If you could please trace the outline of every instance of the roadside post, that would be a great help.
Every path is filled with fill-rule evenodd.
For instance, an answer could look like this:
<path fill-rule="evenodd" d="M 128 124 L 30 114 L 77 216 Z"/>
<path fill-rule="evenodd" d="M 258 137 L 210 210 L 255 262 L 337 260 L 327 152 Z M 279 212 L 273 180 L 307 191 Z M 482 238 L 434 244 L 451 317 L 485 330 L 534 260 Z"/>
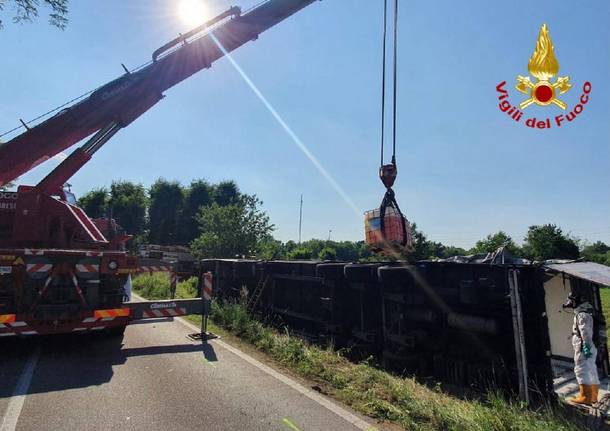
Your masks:
<path fill-rule="evenodd" d="M 171 263 L 170 282 L 170 299 L 175 299 L 176 289 L 178 280 L 177 269 L 177 262 L 173 262 Z"/>
<path fill-rule="evenodd" d="M 213 275 L 210 271 L 203 273 L 200 272 L 199 281 L 199 290 L 201 297 L 201 304 L 202 308 L 201 312 L 202 320 L 200 333 L 188 334 L 189 339 L 205 341 L 212 339 L 218 338 L 218 336 L 208 331 L 208 321 L 211 310 L 211 303 L 213 292 Z"/>
<path fill-rule="evenodd" d="M 211 309 L 211 303 L 213 288 L 213 277 L 211 272 L 207 272 L 203 274 L 202 304 L 203 308 L 202 319 L 202 323 L 201 334 L 208 334 L 207 328 L 208 324 L 208 320 Z"/>

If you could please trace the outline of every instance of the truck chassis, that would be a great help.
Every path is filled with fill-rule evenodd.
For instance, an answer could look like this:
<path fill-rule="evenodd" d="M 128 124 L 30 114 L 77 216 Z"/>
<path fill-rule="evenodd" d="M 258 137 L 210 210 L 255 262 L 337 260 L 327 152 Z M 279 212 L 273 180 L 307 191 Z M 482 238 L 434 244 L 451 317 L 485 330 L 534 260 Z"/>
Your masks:
<path fill-rule="evenodd" d="M 142 270 L 171 270 L 171 266 L 161 264 L 153 266 L 148 262 L 146 267 L 139 267 L 135 258 L 121 251 L 26 249 L 0 249 L 0 337 L 100 331 L 110 334 L 120 335 L 131 321 L 150 318 L 171 317 L 202 313 L 203 307 L 201 299 L 130 302 L 131 294 L 126 287 L 129 276 Z"/>

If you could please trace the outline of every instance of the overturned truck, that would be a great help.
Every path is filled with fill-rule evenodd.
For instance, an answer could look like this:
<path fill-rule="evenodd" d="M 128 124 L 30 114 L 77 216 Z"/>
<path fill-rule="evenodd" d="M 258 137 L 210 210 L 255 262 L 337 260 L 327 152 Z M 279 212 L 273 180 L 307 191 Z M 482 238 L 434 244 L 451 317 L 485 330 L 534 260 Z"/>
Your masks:
<path fill-rule="evenodd" d="M 576 289 L 601 313 L 600 288 L 610 285 L 610 267 L 586 262 L 533 265 L 496 255 L 487 259 L 453 259 L 445 261 L 423 261 L 412 264 L 400 263 L 371 263 L 365 264 L 299 261 L 206 260 L 202 266 L 215 274 L 215 295 L 226 298 L 247 298 L 248 308 L 276 324 L 288 326 L 291 330 L 318 342 L 332 341 L 337 347 L 349 347 L 350 351 L 378 357 L 383 366 L 392 370 L 431 378 L 454 385 L 482 390 L 493 385 L 519 394 L 525 400 L 542 395 L 570 395 L 578 389 L 572 370 L 573 354 L 570 339 L 573 314 L 560 306 L 571 289 Z M 607 346 L 600 346 L 597 360 L 600 375 L 606 380 L 609 371 Z"/>

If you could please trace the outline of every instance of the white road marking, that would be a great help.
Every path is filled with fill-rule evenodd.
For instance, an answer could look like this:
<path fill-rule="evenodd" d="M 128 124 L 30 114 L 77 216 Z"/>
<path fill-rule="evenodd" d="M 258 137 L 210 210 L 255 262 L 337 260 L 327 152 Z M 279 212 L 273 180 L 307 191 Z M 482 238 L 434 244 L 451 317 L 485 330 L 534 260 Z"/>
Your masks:
<path fill-rule="evenodd" d="M 2 420 L 0 431 L 14 431 L 16 428 L 25 400 L 40 354 L 40 350 L 36 349 L 30 356 L 26 364 L 18 381 L 12 396 L 9 402 L 7 410 Z"/>
<path fill-rule="evenodd" d="M 314 391 L 303 386 L 297 382 L 267 366 L 241 351 L 218 339 L 215 339 L 210 342 L 217 344 L 233 353 L 250 364 L 280 381 L 324 407 L 336 414 L 359 429 L 366 431 L 371 431 L 376 429 L 363 420 Z M 201 329 L 183 318 L 179 317 L 175 319 L 190 329 L 198 333 Z M 138 302 L 146 300 L 135 293 L 132 293 L 133 298 Z"/>
<path fill-rule="evenodd" d="M 218 339 L 210 340 L 211 343 L 217 344 L 226 349 L 260 370 L 270 375 L 280 381 L 324 407 L 336 414 L 359 429 L 367 431 L 376 429 L 363 420 L 314 391 L 303 386 L 292 379 L 278 372 L 248 355 L 228 344 Z M 177 318 L 178 321 L 196 332 L 200 332 L 200 328 L 181 318 Z"/>

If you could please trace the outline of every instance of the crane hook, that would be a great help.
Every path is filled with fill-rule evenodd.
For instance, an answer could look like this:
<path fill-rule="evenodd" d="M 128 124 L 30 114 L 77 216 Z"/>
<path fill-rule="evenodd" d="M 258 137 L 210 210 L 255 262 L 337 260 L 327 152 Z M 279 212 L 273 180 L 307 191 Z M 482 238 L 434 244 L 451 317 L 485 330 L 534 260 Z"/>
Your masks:
<path fill-rule="evenodd" d="M 382 182 L 387 189 L 390 189 L 394 184 L 397 174 L 397 167 L 395 163 L 390 164 L 382 165 L 379 170 L 379 176 Z"/>

